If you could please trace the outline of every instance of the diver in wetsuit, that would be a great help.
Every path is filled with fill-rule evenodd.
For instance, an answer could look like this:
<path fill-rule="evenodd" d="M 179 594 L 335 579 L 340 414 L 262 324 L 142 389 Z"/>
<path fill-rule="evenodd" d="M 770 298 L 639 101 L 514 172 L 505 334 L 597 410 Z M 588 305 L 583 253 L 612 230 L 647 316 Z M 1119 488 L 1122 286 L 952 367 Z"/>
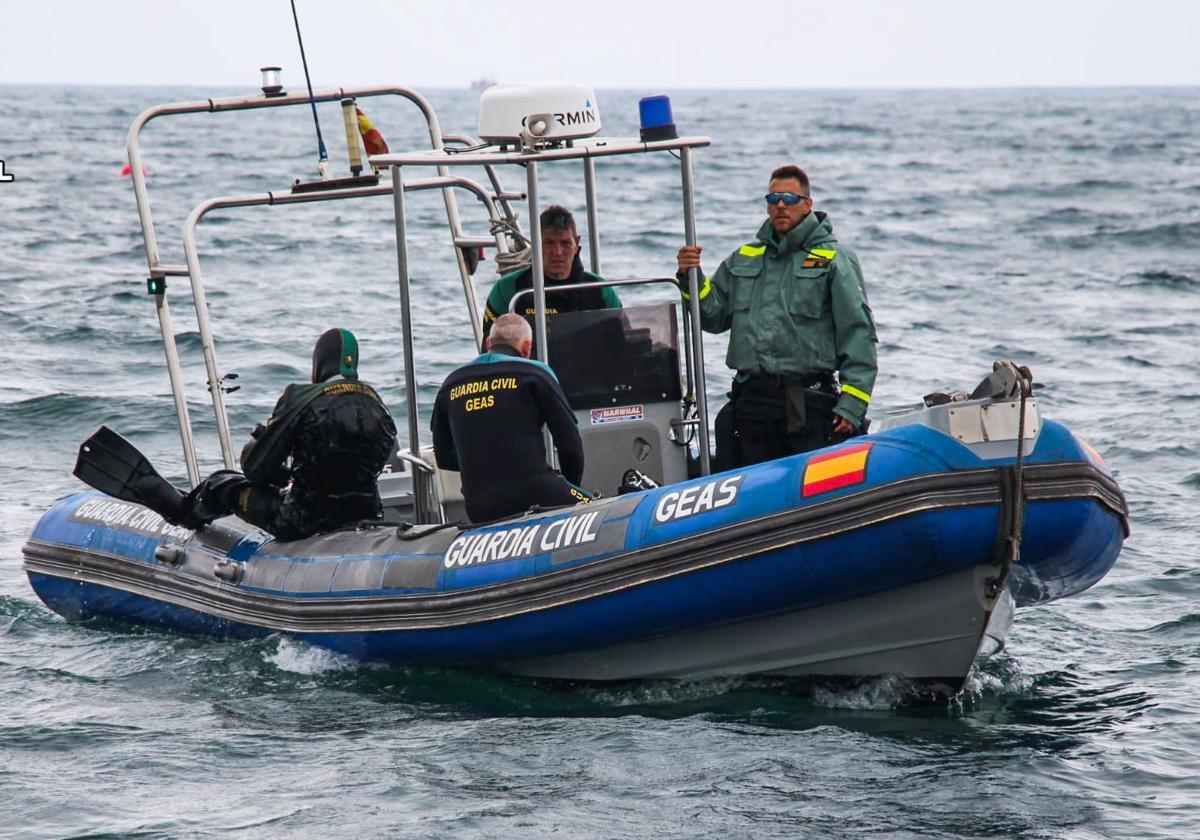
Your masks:
<path fill-rule="evenodd" d="M 591 495 L 577 486 L 584 471 L 584 450 L 573 413 L 553 371 L 543 363 L 529 358 L 533 333 L 522 316 L 509 313 L 496 318 L 487 340 L 488 351 L 447 377 L 435 400 L 431 425 L 438 468 L 460 471 L 467 514 L 473 522 L 489 521 L 520 513 L 535 505 L 548 506 L 569 505 L 591 501 Z M 547 463 L 542 426 L 549 427 L 562 467 L 561 474 Z"/>
<path fill-rule="evenodd" d="M 256 426 L 241 454 L 242 473 L 228 470 L 216 471 L 187 495 L 183 506 L 199 524 L 233 513 L 274 535 L 279 540 L 295 540 L 362 521 L 380 518 L 383 512 L 376 481 L 395 444 L 396 429 L 389 412 L 374 389 L 357 378 L 358 344 L 352 332 L 334 328 L 320 336 L 313 353 L 311 383 L 288 385 L 265 425 Z"/>

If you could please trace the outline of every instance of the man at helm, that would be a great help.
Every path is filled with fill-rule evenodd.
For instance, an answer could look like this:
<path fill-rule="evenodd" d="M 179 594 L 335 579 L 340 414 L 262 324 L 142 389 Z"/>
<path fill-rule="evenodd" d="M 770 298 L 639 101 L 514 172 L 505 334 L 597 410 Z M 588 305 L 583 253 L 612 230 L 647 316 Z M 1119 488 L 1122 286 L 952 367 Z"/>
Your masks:
<path fill-rule="evenodd" d="M 876 332 L 856 254 L 836 240 L 827 214 L 813 210 L 808 176 L 797 166 L 785 165 L 772 172 L 766 197 L 767 216 L 754 239 L 729 255 L 711 277 L 705 276 L 700 265 L 701 246 L 686 246 L 677 253 L 678 279 L 686 298 L 688 269 L 697 268 L 702 329 L 715 333 L 731 331 L 726 362 L 736 372 L 727 405 L 719 413 L 715 423 L 718 469 L 729 469 L 819 448 L 862 432 L 876 376 Z"/>
<path fill-rule="evenodd" d="M 580 241 L 573 215 L 560 205 L 550 205 L 540 215 L 546 307 L 546 314 L 621 307 L 621 301 L 612 287 L 581 289 L 564 288 L 574 284 L 602 281 L 600 276 L 585 271 L 579 257 Z M 532 267 L 526 267 L 501 277 L 494 285 L 488 296 L 484 314 L 483 330 L 485 341 L 495 321 L 509 310 L 509 305 L 516 292 L 532 289 Z M 524 295 L 515 312 L 528 316 L 535 315 L 535 302 L 532 295 Z"/>
<path fill-rule="evenodd" d="M 552 507 L 591 501 L 591 495 L 577 486 L 584 472 L 584 450 L 573 413 L 553 371 L 544 363 L 529 358 L 533 343 L 530 324 L 520 315 L 509 313 L 498 316 L 487 339 L 487 352 L 448 376 L 435 399 L 431 424 L 436 461 L 440 469 L 460 470 L 467 514 L 473 522 L 487 522 L 520 513 L 535 505 Z M 561 474 L 547 463 L 543 427 L 549 428 L 562 468 Z"/>

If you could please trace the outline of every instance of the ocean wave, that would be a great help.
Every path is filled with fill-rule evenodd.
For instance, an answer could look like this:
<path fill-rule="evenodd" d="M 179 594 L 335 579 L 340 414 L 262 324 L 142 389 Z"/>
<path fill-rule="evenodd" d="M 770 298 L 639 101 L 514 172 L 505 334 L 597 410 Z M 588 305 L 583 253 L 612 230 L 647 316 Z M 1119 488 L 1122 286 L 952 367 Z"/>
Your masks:
<path fill-rule="evenodd" d="M 1110 156 L 1118 158 L 1124 158 L 1140 156 L 1152 152 L 1161 152 L 1170 148 L 1169 144 L 1162 140 L 1146 140 L 1148 141 L 1119 143 L 1111 147 Z"/>
<path fill-rule="evenodd" d="M 1126 330 L 1122 330 L 1122 335 L 1133 336 L 1178 336 L 1191 337 L 1195 335 L 1199 324 L 1184 322 L 1172 324 L 1152 324 L 1144 326 L 1131 326 Z"/>
<path fill-rule="evenodd" d="M 1171 222 L 1163 224 L 1139 228 L 1118 228 L 1107 225 L 1098 226 L 1092 233 L 1059 237 L 1047 236 L 1044 241 L 1051 244 L 1057 244 L 1078 250 L 1099 247 L 1110 247 L 1115 243 L 1145 247 L 1177 248 L 1182 247 L 1200 247 L 1200 222 Z"/>
<path fill-rule="evenodd" d="M 1200 221 L 1192 222 L 1171 222 L 1144 228 L 1112 231 L 1100 231 L 1104 236 L 1123 241 L 1135 242 L 1142 245 L 1183 246 L 1200 246 Z"/>
<path fill-rule="evenodd" d="M 128 742 L 136 738 L 144 737 L 144 731 L 136 724 L 115 724 L 98 721 L 80 721 L 71 723 L 56 722 L 52 725 L 31 724 L 0 726 L 0 745 L 9 750 L 35 750 L 40 753 L 53 752 L 68 752 L 83 748 L 91 748 Z"/>
<path fill-rule="evenodd" d="M 1122 278 L 1121 285 L 1126 286 L 1163 288 L 1170 289 L 1191 289 L 1200 287 L 1200 281 L 1186 274 L 1179 274 L 1164 270 L 1147 270 Z"/>
<path fill-rule="evenodd" d="M 1055 209 L 1030 217 L 1022 223 L 1021 230 L 1036 230 L 1048 225 L 1079 225 L 1089 223 L 1094 224 L 1106 217 L 1085 209 L 1072 206 Z"/>
<path fill-rule="evenodd" d="M 1009 196 L 1061 198 L 1086 196 L 1098 192 L 1125 192 L 1137 189 L 1137 185 L 1130 181 L 1096 178 L 1085 178 L 1080 180 L 1060 183 L 1016 183 L 995 189 L 994 193 L 999 196 Z"/>
<path fill-rule="evenodd" d="M 30 600 L 8 596 L 0 596 L 0 635 L 7 635 L 12 631 L 17 622 L 27 618 L 42 617 L 49 615 L 45 607 L 40 604 Z"/>
<path fill-rule="evenodd" d="M 1172 637 L 1181 635 L 1190 638 L 1200 635 L 1200 613 L 1189 613 L 1176 618 L 1138 631 L 1140 633 L 1145 633 L 1156 636 Z"/>
<path fill-rule="evenodd" d="M 54 429 L 57 434 L 68 428 L 77 429 L 84 426 L 112 425 L 130 431 L 157 431 L 161 427 L 154 417 L 172 416 L 170 395 L 155 397 L 124 395 L 117 397 L 101 397 L 79 394 L 53 393 L 0 404 L 0 437 L 7 439 L 29 439 L 31 429 Z"/>
<path fill-rule="evenodd" d="M 874 124 L 847 122 L 837 122 L 833 123 L 817 123 L 817 130 L 841 134 L 876 135 L 890 135 L 892 131 Z"/>
<path fill-rule="evenodd" d="M 361 667 L 361 663 L 351 657 L 288 638 L 281 638 L 275 651 L 265 658 L 282 671 L 303 675 L 311 675 Z"/>
<path fill-rule="evenodd" d="M 75 347 L 88 347 L 91 353 L 100 348 L 119 348 L 123 350 L 144 350 L 161 345 L 160 338 L 148 333 L 130 334 L 124 324 L 114 324 L 112 328 L 95 324 L 68 323 L 59 325 L 41 319 L 44 314 L 37 320 L 24 320 L 17 329 L 20 333 L 35 336 L 38 342 L 45 345 L 67 345 Z M 140 301 L 146 298 L 142 296 L 136 296 Z"/>
<path fill-rule="evenodd" d="M 1098 346 L 1107 347 L 1114 340 L 1115 336 L 1110 332 L 1098 331 L 1093 332 L 1071 335 L 1066 336 L 1066 340 L 1075 343 L 1091 346 Z"/>

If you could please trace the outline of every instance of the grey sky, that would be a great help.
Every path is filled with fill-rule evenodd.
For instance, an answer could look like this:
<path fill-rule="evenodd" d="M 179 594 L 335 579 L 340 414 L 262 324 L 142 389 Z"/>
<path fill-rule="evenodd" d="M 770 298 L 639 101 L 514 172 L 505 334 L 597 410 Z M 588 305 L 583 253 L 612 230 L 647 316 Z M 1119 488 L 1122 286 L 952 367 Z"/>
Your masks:
<path fill-rule="evenodd" d="M 314 85 L 393 83 L 433 87 L 461 86 L 482 75 L 501 81 L 562 77 L 602 87 L 894 87 L 1200 84 L 1200 0 L 1002 0 L 877 0 L 755 3 L 709 0 L 658 4 L 649 0 L 604 0 L 542 4 L 380 0 L 297 0 Z M 287 0 L 1 0 L 0 11 L 0 83 L 179 84 L 257 86 L 259 65 L 282 64 L 289 87 L 303 79 Z"/>

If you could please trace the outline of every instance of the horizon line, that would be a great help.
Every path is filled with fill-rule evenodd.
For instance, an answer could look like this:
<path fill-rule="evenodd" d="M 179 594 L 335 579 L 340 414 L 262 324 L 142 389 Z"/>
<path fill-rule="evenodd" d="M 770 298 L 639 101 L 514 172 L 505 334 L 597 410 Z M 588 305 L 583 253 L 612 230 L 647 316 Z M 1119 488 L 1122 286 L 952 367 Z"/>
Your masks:
<path fill-rule="evenodd" d="M 943 91 L 1056 90 L 1122 90 L 1145 89 L 1183 89 L 1200 88 L 1200 81 L 1194 82 L 1179 82 L 1061 83 L 982 84 L 789 86 L 771 87 L 734 85 L 722 87 L 689 85 L 594 85 L 595 90 L 620 91 L 637 91 L 652 88 L 681 91 L 729 91 L 752 92 L 797 91 L 825 92 L 844 91 L 892 91 L 896 92 Z M 212 84 L 203 82 L 138 83 L 128 82 L 45 82 L 0 80 L 0 86 L 9 87 L 20 86 L 58 88 L 206 88 L 245 91 L 245 86 L 227 83 Z M 415 90 L 472 91 L 470 83 L 458 85 L 446 84 L 417 85 L 385 82 L 373 84 L 395 84 Z M 497 86 L 508 84 L 521 84 L 530 80 L 516 82 L 497 82 Z"/>

